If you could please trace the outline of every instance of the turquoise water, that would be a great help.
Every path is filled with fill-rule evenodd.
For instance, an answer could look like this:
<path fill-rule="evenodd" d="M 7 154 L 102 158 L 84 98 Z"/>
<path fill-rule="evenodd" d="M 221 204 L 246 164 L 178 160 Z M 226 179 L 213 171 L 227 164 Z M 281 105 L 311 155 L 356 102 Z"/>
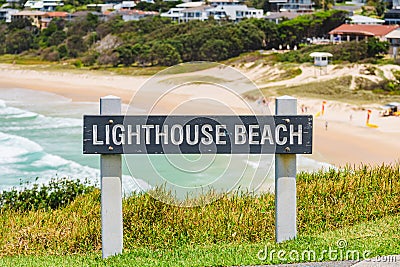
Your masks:
<path fill-rule="evenodd" d="M 99 114 L 98 103 L 73 102 L 69 99 L 54 94 L 14 88 L 0 90 L 0 191 L 15 186 L 19 186 L 20 181 L 34 181 L 38 177 L 38 183 L 44 183 L 53 177 L 69 177 L 75 179 L 82 179 L 87 178 L 93 182 L 99 184 L 99 155 L 82 155 L 82 114 Z M 125 158 L 130 168 L 124 165 L 123 188 L 126 193 L 136 190 L 143 190 L 155 185 L 171 185 L 171 188 L 180 190 L 183 195 L 188 193 L 194 188 L 203 189 L 209 187 L 225 190 L 237 188 L 253 190 L 268 190 L 272 184 L 273 171 L 271 167 L 273 160 L 273 155 L 256 156 L 237 155 L 201 156 L 194 155 L 178 156 L 153 155 L 149 157 L 134 155 Z M 299 169 L 304 170 L 318 169 L 326 164 L 316 162 L 304 157 L 299 157 Z M 143 111 L 138 110 L 138 115 Z"/>
<path fill-rule="evenodd" d="M 90 178 L 94 180 L 98 175 L 98 159 L 92 156 L 83 156 L 80 142 L 81 136 L 82 113 L 95 112 L 97 107 L 92 103 L 73 103 L 68 99 L 56 95 L 19 89 L 1 89 L 0 94 L 0 190 L 12 186 L 19 185 L 20 181 L 31 181 L 39 177 L 39 183 L 54 177 Z"/>

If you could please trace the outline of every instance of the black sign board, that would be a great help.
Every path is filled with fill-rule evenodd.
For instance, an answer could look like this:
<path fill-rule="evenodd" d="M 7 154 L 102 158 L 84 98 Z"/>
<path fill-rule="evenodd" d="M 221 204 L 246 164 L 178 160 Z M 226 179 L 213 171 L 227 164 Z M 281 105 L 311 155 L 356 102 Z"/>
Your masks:
<path fill-rule="evenodd" d="M 87 115 L 84 117 L 83 138 L 83 154 L 90 154 L 216 154 L 312 154 L 312 131 L 313 121 L 312 116 L 305 115 L 291 116 L 139 116 Z"/>

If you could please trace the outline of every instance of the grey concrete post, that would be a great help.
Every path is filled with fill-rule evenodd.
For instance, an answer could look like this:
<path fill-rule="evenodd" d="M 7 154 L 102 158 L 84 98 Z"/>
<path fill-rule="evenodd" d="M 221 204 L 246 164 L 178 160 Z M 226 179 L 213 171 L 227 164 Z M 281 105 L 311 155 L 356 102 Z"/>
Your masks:
<path fill-rule="evenodd" d="M 122 210 L 122 166 L 121 155 L 101 155 L 100 161 L 101 183 L 101 211 L 102 233 L 102 257 L 105 258 L 122 253 L 123 245 L 123 233 Z M 121 115 L 121 100 L 119 97 L 111 96 L 107 96 L 100 99 L 100 115 Z"/>
<path fill-rule="evenodd" d="M 296 154 L 276 154 L 275 157 L 275 227 L 276 241 L 278 243 L 295 238 L 297 234 L 296 219 Z M 275 115 L 297 115 L 297 99 L 288 96 L 277 97 Z"/>

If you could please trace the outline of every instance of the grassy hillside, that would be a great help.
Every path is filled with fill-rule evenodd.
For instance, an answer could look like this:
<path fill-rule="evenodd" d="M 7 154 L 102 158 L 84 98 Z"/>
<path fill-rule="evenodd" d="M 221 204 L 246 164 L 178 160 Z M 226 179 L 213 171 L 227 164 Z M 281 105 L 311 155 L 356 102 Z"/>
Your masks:
<path fill-rule="evenodd" d="M 320 251 L 325 248 L 337 246 L 336 242 L 344 238 L 347 247 L 361 252 L 368 249 L 370 256 L 386 254 L 400 254 L 400 230 L 397 223 L 400 215 L 400 165 L 374 167 L 365 166 L 355 169 L 350 167 L 309 174 L 305 173 L 298 174 L 298 239 L 279 245 L 274 244 L 274 198 L 272 194 L 255 195 L 244 193 L 225 194 L 217 201 L 203 207 L 183 208 L 167 205 L 145 194 L 135 195 L 125 199 L 123 203 L 125 253 L 121 256 L 103 262 L 100 257 L 101 244 L 100 227 L 100 194 L 98 189 L 78 196 L 67 205 L 56 208 L 47 207 L 31 208 L 1 208 L 0 215 L 0 265 L 26 266 L 27 262 L 40 266 L 68 265 L 75 266 L 90 265 L 135 266 L 211 266 L 253 264 L 279 262 L 278 258 L 261 260 L 257 256 L 258 251 L 266 246 L 271 249 L 303 250 L 309 248 Z M 329 255 L 324 255 L 321 259 L 327 260 Z M 68 255 L 62 257 L 56 255 Z"/>
<path fill-rule="evenodd" d="M 397 89 L 393 92 L 382 90 L 378 90 L 383 86 L 379 84 L 374 83 L 369 80 L 360 78 L 356 78 L 355 81 L 356 88 L 351 90 L 352 76 L 345 76 L 343 77 L 322 81 L 313 82 L 288 86 L 279 86 L 262 88 L 261 91 L 264 95 L 288 95 L 302 97 L 331 100 L 340 101 L 357 104 L 374 103 L 385 103 L 393 101 L 400 101 L 400 90 Z M 244 97 L 253 100 L 260 98 L 260 90 L 255 90 L 244 94 Z M 385 80 L 381 84 L 389 82 Z"/>

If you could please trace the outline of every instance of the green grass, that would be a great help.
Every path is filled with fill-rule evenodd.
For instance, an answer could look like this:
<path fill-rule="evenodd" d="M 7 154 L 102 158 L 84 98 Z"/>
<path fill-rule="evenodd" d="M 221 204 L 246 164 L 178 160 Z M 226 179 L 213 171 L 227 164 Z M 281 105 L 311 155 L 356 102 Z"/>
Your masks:
<path fill-rule="evenodd" d="M 4 55 L 0 55 L 0 64 L 12 64 L 18 66 L 19 68 L 48 71 L 65 71 L 82 73 L 82 71 L 90 71 L 99 74 L 114 74 L 132 76 L 149 76 L 154 75 L 163 70 L 164 75 L 168 75 L 194 72 L 215 67 L 218 66 L 218 63 L 207 62 L 203 63 L 198 62 L 192 63 L 179 64 L 171 68 L 162 66 L 140 67 L 139 66 L 125 67 L 121 66 L 117 67 L 111 67 L 93 66 L 87 67 L 83 66 L 77 67 L 73 64 L 78 60 L 69 60 L 61 62 L 51 62 L 43 60 L 41 57 L 29 55 L 11 55 L 8 54 Z"/>
<path fill-rule="evenodd" d="M 357 168 L 347 167 L 323 172 L 299 174 L 297 186 L 298 198 L 298 239 L 278 245 L 274 243 L 274 196 L 270 194 L 257 195 L 246 193 L 232 193 L 222 195 L 220 199 L 205 206 L 186 208 L 168 205 L 153 198 L 148 194 L 134 195 L 123 200 L 124 236 L 124 254 L 103 262 L 100 257 L 101 246 L 100 225 L 100 194 L 98 189 L 80 196 L 66 206 L 55 209 L 42 208 L 31 210 L 0 209 L 0 266 L 173 266 L 211 266 L 248 265 L 281 262 L 277 257 L 265 260 L 257 259 L 257 253 L 266 246 L 269 250 L 274 249 L 295 250 L 299 252 L 305 249 L 315 250 L 318 256 L 324 249 L 337 248 L 336 242 L 341 239 L 346 239 L 348 249 L 362 252 L 366 250 L 370 252 L 369 256 L 400 254 L 400 228 L 398 224 L 400 217 L 400 165 L 364 166 Z M 323 260 L 329 260 L 328 255 L 324 255 Z"/>
<path fill-rule="evenodd" d="M 400 253 L 400 230 L 398 223 L 400 215 L 386 217 L 382 219 L 361 223 L 335 231 L 329 231 L 316 235 L 301 235 L 298 239 L 286 242 L 278 245 L 272 242 L 268 242 L 236 244 L 224 244 L 188 246 L 160 249 L 138 248 L 130 250 L 126 249 L 122 255 L 103 260 L 100 253 L 90 253 L 85 255 L 41 256 L 17 256 L 0 258 L 0 266 L 230 266 L 264 264 L 271 264 L 291 262 L 290 251 L 295 251 L 301 255 L 306 251 L 315 251 L 315 259 L 311 253 L 311 257 L 304 256 L 305 260 L 317 261 L 332 260 L 327 253 L 321 251 L 338 250 L 337 254 L 333 254 L 339 260 L 348 260 L 363 259 L 363 255 L 369 257 L 398 254 Z M 287 261 L 279 260 L 276 253 L 272 253 L 272 257 L 269 256 L 272 250 L 277 251 L 281 250 L 285 251 Z M 338 243 L 344 240 L 345 248 L 338 247 Z M 267 258 L 263 260 L 264 251 L 267 251 Z M 293 259 L 298 258 L 294 252 Z"/>
<path fill-rule="evenodd" d="M 57 65 L 57 63 L 47 62 L 49 61 L 44 61 L 41 57 L 30 55 L 14 55 L 6 54 L 4 55 L 0 55 L 0 63 L 7 64 L 29 65 Z"/>

